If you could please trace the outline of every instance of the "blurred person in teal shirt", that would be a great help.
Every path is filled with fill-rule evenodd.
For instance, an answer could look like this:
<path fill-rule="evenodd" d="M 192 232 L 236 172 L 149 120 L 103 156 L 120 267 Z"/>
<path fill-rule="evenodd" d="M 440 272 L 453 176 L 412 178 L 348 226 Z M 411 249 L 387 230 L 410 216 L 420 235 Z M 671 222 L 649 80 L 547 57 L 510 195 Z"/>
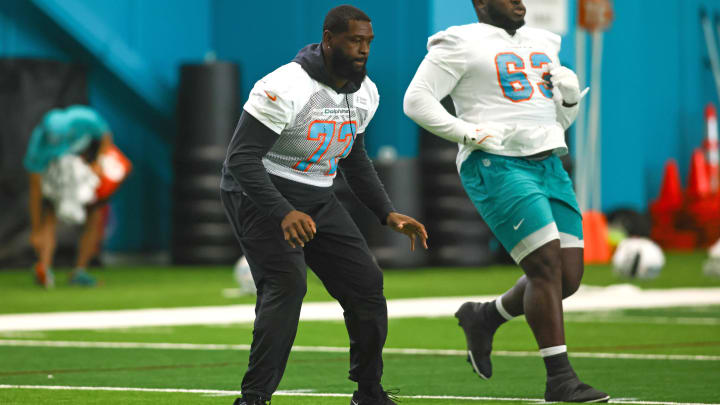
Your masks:
<path fill-rule="evenodd" d="M 32 132 L 23 164 L 30 173 L 29 207 L 32 227 L 30 241 L 39 259 L 35 265 L 35 275 L 38 283 L 46 287 L 54 287 L 54 276 L 52 270 L 53 258 L 56 246 L 57 204 L 49 198 L 48 182 L 57 177 L 58 170 L 68 178 L 73 178 L 74 173 L 62 173 L 57 163 L 70 156 L 80 157 L 85 164 L 79 163 L 80 159 L 70 158 L 89 181 L 90 186 L 96 185 L 101 174 L 101 169 L 98 157 L 113 144 L 110 129 L 105 120 L 91 107 L 80 105 L 75 105 L 62 109 L 53 109 L 46 113 Z M 96 280 L 85 271 L 90 261 L 96 253 L 101 235 L 102 209 L 106 201 L 96 201 L 82 206 L 85 211 L 79 218 L 84 218 L 84 227 L 79 243 L 75 267 L 70 276 L 70 283 L 85 286 L 95 286 Z"/>

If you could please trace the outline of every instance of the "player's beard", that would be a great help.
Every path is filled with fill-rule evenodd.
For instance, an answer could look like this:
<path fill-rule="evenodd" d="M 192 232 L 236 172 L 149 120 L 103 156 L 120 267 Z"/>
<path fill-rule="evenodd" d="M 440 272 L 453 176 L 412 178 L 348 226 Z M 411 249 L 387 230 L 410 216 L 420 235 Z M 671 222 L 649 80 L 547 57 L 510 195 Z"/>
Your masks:
<path fill-rule="evenodd" d="M 502 14 L 500 10 L 492 3 L 487 3 L 487 12 L 490 19 L 492 21 L 498 26 L 506 30 L 514 31 L 522 27 L 525 23 L 524 18 L 518 21 L 513 20 L 506 15 Z"/>
<path fill-rule="evenodd" d="M 340 77 L 351 81 L 354 83 L 359 83 L 363 81 L 367 73 L 366 66 L 366 59 L 361 68 L 356 67 L 353 63 L 354 59 L 345 54 L 341 49 L 338 48 L 334 50 L 331 58 L 334 72 Z"/>

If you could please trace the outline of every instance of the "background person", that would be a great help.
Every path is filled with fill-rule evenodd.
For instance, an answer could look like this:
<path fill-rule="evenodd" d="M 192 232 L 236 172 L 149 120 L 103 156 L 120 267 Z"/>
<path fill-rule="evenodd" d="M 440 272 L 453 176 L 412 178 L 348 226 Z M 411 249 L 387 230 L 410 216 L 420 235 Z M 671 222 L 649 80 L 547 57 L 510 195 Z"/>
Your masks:
<path fill-rule="evenodd" d="M 112 140 L 110 130 L 105 120 L 91 107 L 80 105 L 74 105 L 63 109 L 54 109 L 47 112 L 33 131 L 23 163 L 30 174 L 29 208 L 32 226 L 30 240 L 38 259 L 34 267 L 37 282 L 46 287 L 54 286 L 53 259 L 56 246 L 56 230 L 58 219 L 58 208 L 63 209 L 63 218 L 69 222 L 82 221 L 83 230 L 78 244 L 76 262 L 69 279 L 70 284 L 92 286 L 96 284 L 96 279 L 86 272 L 90 260 L 96 255 L 101 235 L 102 209 L 107 201 L 94 201 L 94 194 L 88 199 L 84 190 L 90 187 L 97 188 L 102 170 L 98 158 L 112 146 Z M 84 212 L 76 213 L 78 204 Z"/>

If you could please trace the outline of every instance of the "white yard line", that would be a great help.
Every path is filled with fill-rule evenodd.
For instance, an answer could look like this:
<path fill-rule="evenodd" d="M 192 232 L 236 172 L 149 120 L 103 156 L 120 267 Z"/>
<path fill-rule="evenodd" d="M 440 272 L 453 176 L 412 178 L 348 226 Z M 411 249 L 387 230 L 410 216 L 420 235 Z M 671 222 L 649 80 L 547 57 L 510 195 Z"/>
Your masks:
<path fill-rule="evenodd" d="M 183 393 L 200 394 L 218 396 L 239 396 L 241 391 L 197 389 L 155 388 L 113 387 L 64 386 L 38 385 L 0 385 L 0 389 L 35 389 L 58 390 L 99 391 L 147 392 L 168 393 Z M 544 400 L 539 398 L 515 398 L 493 397 L 417 395 L 407 396 L 400 395 L 399 398 L 416 399 L 425 399 L 483 401 L 512 401 L 536 403 L 544 403 Z M 610 403 L 646 405 L 720 405 L 716 403 L 696 403 L 653 401 L 645 401 L 630 399 L 622 399 L 612 400 L 611 398 Z M 315 397 L 351 397 L 351 394 L 343 393 L 321 393 L 294 391 L 277 391 L 272 396 L 292 396 Z"/>
<path fill-rule="evenodd" d="M 179 350 L 198 350 L 219 351 L 226 350 L 249 351 L 251 345 L 218 344 L 153 343 L 133 342 L 107 342 L 73 341 L 23 340 L 0 339 L 0 346 L 21 347 L 52 347 L 77 348 L 134 349 Z M 711 361 L 720 361 L 720 356 L 700 355 L 672 355 L 650 354 L 614 353 L 600 353 L 570 352 L 570 357 L 585 358 L 655 360 Z M 467 350 L 435 349 L 398 348 L 383 348 L 383 354 L 414 355 L 455 356 L 467 356 Z M 350 350 L 346 347 L 316 346 L 293 346 L 292 351 L 299 352 L 346 353 Z M 493 351 L 493 356 L 524 357 L 539 357 L 539 351 Z"/>
<path fill-rule="evenodd" d="M 0 332 L 17 331 L 89 329 L 205 324 L 223 324 L 252 322 L 255 318 L 254 305 L 231 305 L 224 306 L 154 309 L 19 314 L 0 315 Z M 607 287 L 583 287 L 574 295 L 563 302 L 564 310 L 568 312 L 579 311 L 605 311 L 618 309 L 716 305 L 720 304 L 720 288 L 692 288 L 653 290 L 643 290 L 630 285 L 616 285 Z M 497 297 L 494 295 L 488 296 L 399 299 L 388 300 L 389 318 L 424 317 L 439 317 L 452 316 L 459 306 L 465 301 L 487 301 Z M 343 311 L 337 302 L 310 302 L 304 304 L 301 313 L 301 320 L 343 320 Z"/>
<path fill-rule="evenodd" d="M 720 325 L 720 318 L 694 317 L 656 317 L 628 315 L 623 315 L 604 313 L 595 313 L 591 314 L 578 314 L 576 315 L 570 314 L 564 317 L 566 322 L 572 322 L 583 323 L 581 322 L 594 323 L 600 322 L 617 323 L 648 324 L 663 324 L 692 325 Z"/>

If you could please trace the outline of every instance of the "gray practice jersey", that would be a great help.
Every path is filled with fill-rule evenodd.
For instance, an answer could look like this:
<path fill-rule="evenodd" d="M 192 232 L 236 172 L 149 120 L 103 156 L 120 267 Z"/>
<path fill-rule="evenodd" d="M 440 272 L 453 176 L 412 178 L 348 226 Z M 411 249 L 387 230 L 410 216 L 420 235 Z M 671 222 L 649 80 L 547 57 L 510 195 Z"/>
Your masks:
<path fill-rule="evenodd" d="M 243 109 L 280 136 L 262 162 L 268 173 L 291 180 L 320 187 L 330 187 L 337 172 L 339 160 L 349 155 L 357 133 L 363 133 L 376 111 L 379 103 L 379 96 L 375 85 L 367 76 L 356 93 L 338 93 L 330 87 L 310 77 L 300 64 L 292 62 L 279 68 L 256 83 Z"/>

